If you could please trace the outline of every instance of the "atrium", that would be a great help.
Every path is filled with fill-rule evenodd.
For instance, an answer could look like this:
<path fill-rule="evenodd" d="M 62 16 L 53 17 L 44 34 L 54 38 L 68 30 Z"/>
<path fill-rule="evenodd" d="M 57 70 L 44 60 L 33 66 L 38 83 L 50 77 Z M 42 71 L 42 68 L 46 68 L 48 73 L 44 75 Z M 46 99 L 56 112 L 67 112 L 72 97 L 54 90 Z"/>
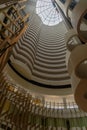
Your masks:
<path fill-rule="evenodd" d="M 87 13 L 87 0 L 4 0 L 0 2 L 0 130 L 19 130 L 23 129 L 28 130 L 57 130 L 61 129 L 74 130 L 78 129 L 79 130 L 83 129 L 86 130 L 87 126 L 87 76 Z"/>

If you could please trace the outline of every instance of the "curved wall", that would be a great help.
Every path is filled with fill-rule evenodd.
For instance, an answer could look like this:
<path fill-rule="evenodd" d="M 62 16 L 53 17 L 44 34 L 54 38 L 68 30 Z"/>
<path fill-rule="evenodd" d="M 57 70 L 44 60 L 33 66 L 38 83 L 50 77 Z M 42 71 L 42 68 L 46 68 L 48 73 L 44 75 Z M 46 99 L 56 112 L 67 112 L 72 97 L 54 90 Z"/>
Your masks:
<path fill-rule="evenodd" d="M 64 38 L 65 32 L 67 31 L 65 26 L 62 21 L 61 23 L 55 26 L 50 27 L 48 26 L 42 25 L 41 27 L 40 36 L 37 48 L 36 56 L 34 64 L 33 72 L 33 76 L 34 80 L 44 83 L 54 85 L 64 85 L 69 83 L 68 80 L 69 82 L 69 77 L 68 75 L 66 66 L 65 61 L 66 48 Z"/>
<path fill-rule="evenodd" d="M 1 107 L 0 112 L 0 117 L 4 117 L 2 118 L 0 118 L 0 123 L 1 123 L 0 127 L 5 126 L 6 130 L 8 127 L 12 129 L 12 130 L 17 129 L 21 130 L 23 128 L 27 130 L 29 129 L 34 130 L 45 129 L 50 130 L 50 129 L 54 130 L 61 129 L 66 130 L 70 128 L 71 129 L 77 129 L 82 130 L 84 127 L 84 130 L 86 130 L 87 126 L 87 113 L 86 113 L 82 111 L 77 107 L 76 106 L 74 102 L 63 103 L 59 103 L 55 104 L 55 102 L 52 106 L 51 102 L 45 105 L 45 102 L 41 101 L 41 99 L 36 97 L 34 98 L 31 93 L 23 88 L 20 87 L 15 85 L 11 81 L 11 79 L 8 79 L 8 78 L 5 74 L 1 73 L 0 76 L 1 76 L 0 83 L 1 87 L 0 90 L 1 94 L 0 99 L 1 102 L 0 107 Z M 57 108 L 56 106 L 57 104 Z"/>
<path fill-rule="evenodd" d="M 13 48 L 13 53 L 11 57 L 11 62 L 14 68 L 20 73 L 28 79 L 35 80 L 33 81 L 39 82 L 43 84 L 52 85 L 65 85 L 70 83 L 69 81 L 69 77 L 66 66 L 65 59 L 66 49 L 64 37 L 67 30 L 63 22 L 62 22 L 55 26 L 50 27 L 48 26 L 43 25 L 38 17 L 39 16 L 34 15 L 30 23 L 29 27 L 24 35 L 19 41 L 17 45 Z"/>

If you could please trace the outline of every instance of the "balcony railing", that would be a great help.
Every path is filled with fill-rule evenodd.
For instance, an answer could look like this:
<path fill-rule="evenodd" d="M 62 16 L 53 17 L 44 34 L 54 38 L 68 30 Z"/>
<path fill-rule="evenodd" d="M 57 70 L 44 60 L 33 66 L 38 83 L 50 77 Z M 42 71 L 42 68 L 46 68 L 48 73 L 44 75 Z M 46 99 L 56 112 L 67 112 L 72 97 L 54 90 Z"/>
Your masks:
<path fill-rule="evenodd" d="M 23 33 L 24 33 L 28 26 L 28 20 L 29 14 L 24 13 L 24 11 L 25 5 L 22 5 L 17 3 L 10 6 L 6 6 L 8 7 L 1 9 L 0 16 L 0 31 L 1 29 L 0 34 L 0 72 L 2 71 L 10 55 L 11 51 L 10 51 L 12 48 L 14 44 L 16 44 L 19 39 Z"/>

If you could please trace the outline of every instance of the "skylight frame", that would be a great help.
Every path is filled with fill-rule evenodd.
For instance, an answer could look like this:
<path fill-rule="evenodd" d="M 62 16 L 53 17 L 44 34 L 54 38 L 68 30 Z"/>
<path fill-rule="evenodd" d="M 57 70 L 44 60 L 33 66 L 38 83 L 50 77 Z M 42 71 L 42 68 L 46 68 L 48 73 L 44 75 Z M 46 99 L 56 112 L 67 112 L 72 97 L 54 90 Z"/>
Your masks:
<path fill-rule="evenodd" d="M 37 0 L 36 7 L 36 12 L 41 19 L 43 23 L 44 24 L 49 26 L 53 26 L 59 24 L 61 22 L 62 22 L 63 19 L 62 18 L 59 10 L 57 8 L 56 10 L 56 6 L 55 8 L 51 0 L 42 0 L 44 1 L 40 0 Z"/>

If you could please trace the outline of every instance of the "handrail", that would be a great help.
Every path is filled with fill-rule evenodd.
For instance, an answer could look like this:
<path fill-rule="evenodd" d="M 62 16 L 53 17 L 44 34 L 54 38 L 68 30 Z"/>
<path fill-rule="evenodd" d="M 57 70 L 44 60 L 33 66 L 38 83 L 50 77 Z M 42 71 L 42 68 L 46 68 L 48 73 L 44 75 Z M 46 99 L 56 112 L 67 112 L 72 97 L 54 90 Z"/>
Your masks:
<path fill-rule="evenodd" d="M 27 22 L 28 22 L 27 20 L 29 16 L 30 15 L 25 13 L 25 15 L 21 16 L 23 15 L 19 12 L 22 10 L 23 10 L 24 6 L 19 6 L 21 7 L 16 6 L 16 3 L 15 5 L 9 6 L 9 9 L 8 7 L 1 11 L 0 13 L 3 15 L 4 15 L 4 19 L 0 19 L 1 31 L 0 30 L 0 69 L 1 67 L 0 71 L 0 73 L 3 69 L 6 63 L 5 61 L 9 61 L 8 60 L 9 57 L 7 56 L 5 57 L 4 53 L 7 54 L 7 51 L 9 53 L 8 51 L 10 47 L 17 43 L 17 42 L 23 33 L 24 33 L 28 26 Z M 1 60 L 2 59 L 1 57 L 3 57 L 3 60 Z"/>
<path fill-rule="evenodd" d="M 26 128 L 27 130 L 27 127 L 36 129 L 37 127 L 38 129 L 41 127 L 44 129 L 48 128 L 47 129 L 55 127 L 56 128 L 67 128 L 66 122 L 68 121 L 70 124 L 70 128 L 78 126 L 80 129 L 82 126 L 86 127 L 87 118 L 87 114 L 86 113 L 82 111 L 77 107 L 75 102 L 61 103 L 57 103 L 57 105 L 56 106 L 55 102 L 51 103 L 52 102 L 47 102 L 45 106 L 44 102 L 43 104 L 40 98 L 33 97 L 31 92 L 30 92 L 26 90 L 20 86 L 20 87 L 15 84 L 8 78 L 6 74 L 2 72 L 1 74 L 0 72 L 0 89 L 3 90 L 0 94 L 0 123 L 1 123 L 5 122 L 6 126 L 6 128 L 10 126 L 10 127 L 21 128 Z M 78 121 L 84 121 L 84 122 L 81 127 Z M 72 121 L 73 125 L 72 127 L 71 123 Z M 50 107 L 47 106 L 50 105 Z M 74 125 L 77 124 L 76 126 Z M 55 107 L 57 106 L 57 108 Z M 66 106 L 68 107 L 65 107 Z"/>

